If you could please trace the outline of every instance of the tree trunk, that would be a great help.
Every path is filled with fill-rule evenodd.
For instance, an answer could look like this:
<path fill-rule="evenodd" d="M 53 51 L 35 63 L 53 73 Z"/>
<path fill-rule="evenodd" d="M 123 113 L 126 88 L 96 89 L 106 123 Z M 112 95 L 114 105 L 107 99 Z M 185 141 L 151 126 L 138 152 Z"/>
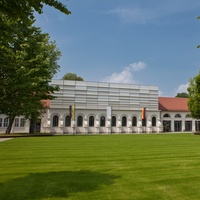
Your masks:
<path fill-rule="evenodd" d="M 9 123 L 7 128 L 5 134 L 10 134 L 12 127 L 15 117 L 16 116 L 9 116 Z"/>
<path fill-rule="evenodd" d="M 35 120 L 31 119 L 30 120 L 30 124 L 29 133 L 35 133 Z"/>

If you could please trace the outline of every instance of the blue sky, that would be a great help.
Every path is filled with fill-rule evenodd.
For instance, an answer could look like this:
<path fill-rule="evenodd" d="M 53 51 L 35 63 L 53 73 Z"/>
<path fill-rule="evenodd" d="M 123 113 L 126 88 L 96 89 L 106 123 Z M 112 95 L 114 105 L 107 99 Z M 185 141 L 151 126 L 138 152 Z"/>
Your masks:
<path fill-rule="evenodd" d="M 190 78 L 194 77 L 198 74 L 200 65 L 200 49 L 196 48 L 200 43 L 200 20 L 196 20 L 200 13 L 200 0 L 97 0 L 61 0 L 73 14 L 65 15 L 50 7 L 45 6 L 43 15 L 36 14 L 36 26 L 40 26 L 44 32 L 49 33 L 51 40 L 55 40 L 59 49 L 63 54 L 59 61 L 60 69 L 55 78 L 60 80 L 65 73 L 75 73 L 79 76 L 83 77 L 85 81 L 102 81 L 107 82 L 130 83 L 146 85 L 154 85 L 159 87 L 159 96 L 174 96 L 179 92 L 185 92 Z"/>

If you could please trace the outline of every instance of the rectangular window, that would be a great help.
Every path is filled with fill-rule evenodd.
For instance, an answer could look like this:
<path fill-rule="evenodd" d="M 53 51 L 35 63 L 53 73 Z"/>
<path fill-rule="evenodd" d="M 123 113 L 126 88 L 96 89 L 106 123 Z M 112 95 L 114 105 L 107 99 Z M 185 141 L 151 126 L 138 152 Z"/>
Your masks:
<path fill-rule="evenodd" d="M 26 119 L 22 118 L 20 120 L 20 127 L 24 127 L 25 125 L 25 120 Z"/>
<path fill-rule="evenodd" d="M 19 118 L 15 118 L 14 125 L 14 127 L 19 127 Z"/>
<path fill-rule="evenodd" d="M 0 118 L 0 127 L 2 127 L 2 118 Z"/>
<path fill-rule="evenodd" d="M 8 127 L 9 119 L 10 118 L 4 118 L 4 127 Z"/>

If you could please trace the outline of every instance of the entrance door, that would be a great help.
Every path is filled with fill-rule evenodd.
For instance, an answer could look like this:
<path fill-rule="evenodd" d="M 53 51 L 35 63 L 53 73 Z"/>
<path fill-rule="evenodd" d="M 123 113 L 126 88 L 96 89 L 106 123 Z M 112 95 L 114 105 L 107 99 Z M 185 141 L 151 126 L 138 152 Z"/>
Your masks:
<path fill-rule="evenodd" d="M 192 121 L 185 121 L 185 131 L 192 131 Z"/>
<path fill-rule="evenodd" d="M 174 131 L 177 132 L 181 132 L 182 130 L 182 121 L 174 121 Z"/>

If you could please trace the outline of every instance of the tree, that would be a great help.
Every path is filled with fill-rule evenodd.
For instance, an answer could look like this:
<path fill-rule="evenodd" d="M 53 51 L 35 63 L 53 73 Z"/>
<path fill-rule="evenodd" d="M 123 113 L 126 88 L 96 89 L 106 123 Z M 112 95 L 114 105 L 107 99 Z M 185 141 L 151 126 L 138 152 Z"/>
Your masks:
<path fill-rule="evenodd" d="M 195 118 L 196 119 L 200 119 L 200 73 L 199 71 L 198 75 L 191 79 L 190 78 L 190 83 L 188 89 L 188 97 L 189 95 L 188 103 L 188 107 L 191 113 L 191 117 Z"/>
<path fill-rule="evenodd" d="M 34 11 L 41 13 L 43 12 L 43 5 L 45 4 L 53 7 L 67 15 L 71 13 L 64 4 L 56 0 L 19 0 L 15 1 L 5 0 L 0 0 L 0 77 L 0 111 L 9 116 L 9 125 L 5 133 L 10 133 L 13 121 L 16 116 L 23 115 L 28 119 L 35 119 L 44 112 L 44 106 L 41 100 L 44 99 L 53 99 L 52 93 L 59 88 L 55 87 L 52 87 L 49 83 L 54 74 L 56 73 L 59 67 L 57 61 L 62 53 L 56 48 L 55 42 L 49 42 L 49 34 L 42 34 L 41 30 L 33 26 L 34 20 Z"/>
<path fill-rule="evenodd" d="M 184 92 L 180 93 L 177 93 L 176 97 L 181 98 L 188 98 L 188 93 Z"/>
<path fill-rule="evenodd" d="M 1 34 L 0 43 L 0 110 L 9 117 L 9 125 L 5 133 L 10 133 L 15 116 L 24 115 L 26 119 L 33 117 L 37 112 L 42 113 L 44 108 L 43 104 L 41 100 L 49 99 L 53 99 L 53 92 L 59 89 L 48 84 L 59 68 L 57 62 L 61 55 L 60 51 L 56 47 L 55 42 L 49 41 L 49 35 L 42 33 L 41 29 L 33 26 L 34 20 L 27 18 L 25 23 L 22 19 L 12 23 L 9 19 L 5 20 L 4 26 L 5 34 L 5 38 Z M 15 30 L 9 38 L 6 35 L 7 31 L 11 30 Z"/>
<path fill-rule="evenodd" d="M 33 10 L 39 13 L 42 13 L 43 11 L 43 5 L 45 4 L 51 6 L 64 13 L 68 15 L 68 14 L 72 14 L 71 13 L 64 4 L 56 0 L 19 0 L 15 1 L 7 0 L 0 0 L 0 13 L 7 16 L 11 18 L 15 21 L 20 19 L 21 20 L 25 19 L 29 16 L 32 16 L 33 18 Z"/>
<path fill-rule="evenodd" d="M 65 80 L 73 80 L 80 81 L 84 81 L 84 79 L 83 78 L 78 76 L 74 73 L 66 73 L 63 77 L 62 79 Z"/>
<path fill-rule="evenodd" d="M 0 0 L 0 31 L 0 40 L 4 39 L 5 41 L 10 43 L 17 32 L 14 28 L 16 26 L 15 22 L 23 23 L 24 26 L 29 26 L 29 21 L 30 19 L 34 20 L 34 11 L 41 13 L 43 12 L 43 5 L 45 4 L 53 7 L 62 12 L 66 14 L 71 14 L 71 12 L 67 9 L 66 5 L 65 5 L 60 2 L 56 0 Z M 8 21 L 10 26 L 8 28 L 7 25 Z M 0 48 L 2 48 L 1 45 Z M 13 27 L 12 26 L 13 23 Z"/>

